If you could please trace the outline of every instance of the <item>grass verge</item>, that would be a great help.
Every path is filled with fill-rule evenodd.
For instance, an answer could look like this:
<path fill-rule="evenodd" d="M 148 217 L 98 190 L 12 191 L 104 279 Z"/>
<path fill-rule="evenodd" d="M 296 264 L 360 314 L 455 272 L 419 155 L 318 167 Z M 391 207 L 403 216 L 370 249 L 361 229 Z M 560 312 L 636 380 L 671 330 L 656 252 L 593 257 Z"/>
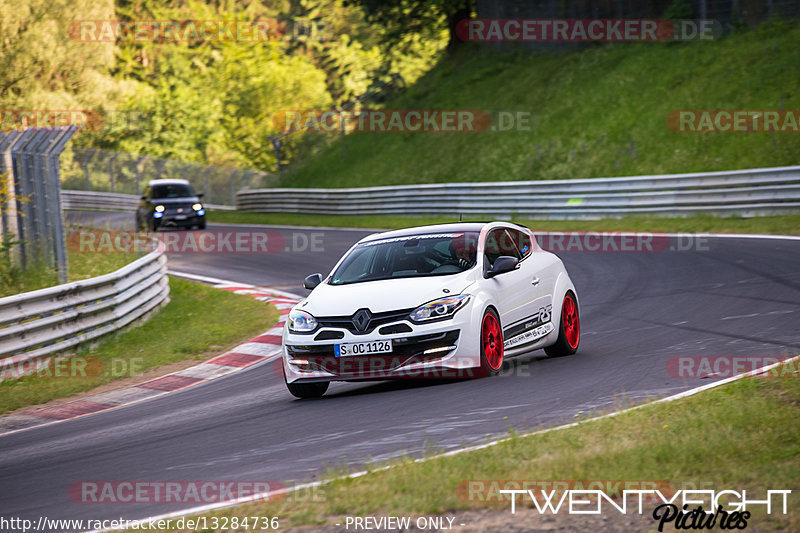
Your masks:
<path fill-rule="evenodd" d="M 247 340 L 267 330 L 278 319 L 278 312 L 274 307 L 245 295 L 239 295 L 182 279 L 170 278 L 170 302 L 151 317 L 142 325 L 103 337 L 95 346 L 81 349 L 73 359 L 78 364 L 59 371 L 51 367 L 39 373 L 17 380 L 0 382 L 0 415 L 24 406 L 41 404 L 54 399 L 66 397 L 89 390 L 112 381 L 132 377 L 154 368 L 181 361 L 206 359 L 239 342 Z"/>
<path fill-rule="evenodd" d="M 634 43 L 595 45 L 555 52 L 499 52 L 466 44 L 457 55 L 445 55 L 439 64 L 402 93 L 382 104 L 385 110 L 484 110 L 529 118 L 524 127 L 505 130 L 504 124 L 495 118 L 496 130 L 480 132 L 367 132 L 345 135 L 308 132 L 308 140 L 325 135 L 336 135 L 331 144 L 312 157 L 293 162 L 280 181 L 284 187 L 348 187 L 424 183 L 587 178 L 728 170 L 797 164 L 799 152 L 796 125 L 785 132 L 715 132 L 673 131 L 666 118 L 678 110 L 771 110 L 800 108 L 800 73 L 796 43 L 800 40 L 800 25 L 795 21 L 774 21 L 750 30 L 738 31 L 717 40 L 680 43 Z"/>
<path fill-rule="evenodd" d="M 106 274 L 113 272 L 131 263 L 137 259 L 143 256 L 143 254 L 130 253 L 90 253 L 68 250 L 68 281 L 74 281 L 81 280 Z"/>
<path fill-rule="evenodd" d="M 605 419 L 584 422 L 575 427 L 529 436 L 512 435 L 510 439 L 490 448 L 419 463 L 405 460 L 391 468 L 354 479 L 336 479 L 318 489 L 314 497 L 291 496 L 282 501 L 253 503 L 214 513 L 219 516 L 279 516 L 282 526 L 344 522 L 344 516 L 434 514 L 471 509 L 509 510 L 508 500 L 480 501 L 464 496 L 464 486 L 468 480 L 654 480 L 667 481 L 675 488 L 747 489 L 749 495 L 763 496 L 766 490 L 785 489 L 794 490 L 789 499 L 789 514 L 766 517 L 755 508 L 751 523 L 787 531 L 800 531 L 800 501 L 796 493 L 800 485 L 800 379 L 793 378 L 746 378 L 685 399 L 653 405 Z"/>
<path fill-rule="evenodd" d="M 537 231 L 632 231 L 700 233 L 704 232 L 723 233 L 743 233 L 800 234 L 800 215 L 765 216 L 748 218 L 698 215 L 678 218 L 639 216 L 593 220 L 536 220 L 514 217 L 512 221 L 525 225 Z M 209 222 L 245 224 L 286 225 L 392 229 L 456 221 L 453 217 L 420 217 L 385 215 L 344 216 L 336 215 L 304 215 L 289 213 L 263 213 L 224 211 L 214 211 L 209 214 Z"/>
<path fill-rule="evenodd" d="M 58 277 L 56 271 L 43 265 L 33 265 L 24 270 L 12 265 L 10 259 L 7 254 L 0 258 L 0 297 L 41 289 L 59 284 Z M 68 267 L 68 281 L 75 281 L 89 278 L 109 273 L 119 269 L 136 260 L 141 255 L 129 253 L 83 253 L 69 249 L 67 253 Z"/>

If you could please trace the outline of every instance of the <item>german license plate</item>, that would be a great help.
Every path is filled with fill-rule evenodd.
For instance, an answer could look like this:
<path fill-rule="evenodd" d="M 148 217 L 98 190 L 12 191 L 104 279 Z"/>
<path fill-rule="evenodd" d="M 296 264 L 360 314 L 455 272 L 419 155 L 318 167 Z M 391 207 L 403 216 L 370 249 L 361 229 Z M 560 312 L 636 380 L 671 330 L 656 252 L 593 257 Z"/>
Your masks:
<path fill-rule="evenodd" d="M 392 353 L 392 343 L 388 340 L 378 341 L 340 344 L 335 345 L 335 357 L 341 357 L 363 355 L 388 353 Z"/>
<path fill-rule="evenodd" d="M 187 219 L 187 215 L 176 215 L 175 218 L 175 220 L 185 220 Z"/>

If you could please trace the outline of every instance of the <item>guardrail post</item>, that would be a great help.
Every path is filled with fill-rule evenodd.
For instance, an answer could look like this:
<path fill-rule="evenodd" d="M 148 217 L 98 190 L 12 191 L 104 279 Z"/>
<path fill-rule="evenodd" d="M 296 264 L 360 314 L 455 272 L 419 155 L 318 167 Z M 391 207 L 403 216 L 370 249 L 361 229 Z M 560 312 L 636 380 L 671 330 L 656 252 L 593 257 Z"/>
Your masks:
<path fill-rule="evenodd" d="M 31 211 L 29 204 L 32 193 L 30 185 L 30 176 L 27 172 L 26 161 L 23 151 L 33 133 L 32 130 L 23 130 L 19 136 L 19 140 L 12 148 L 11 153 L 15 179 L 15 186 L 17 190 L 17 210 L 20 223 L 18 227 L 19 231 L 18 235 L 20 255 L 20 265 L 24 268 L 28 266 L 31 246 L 28 240 L 35 238 L 34 225 L 34 215 Z"/>
<path fill-rule="evenodd" d="M 149 156 L 140 156 L 134 165 L 135 175 L 135 194 L 140 195 L 142 190 L 140 187 L 140 175 L 141 173 L 140 164 L 146 160 Z"/>
<path fill-rule="evenodd" d="M 75 133 L 76 129 L 69 128 L 62 131 L 56 138 L 52 140 L 49 147 L 45 152 L 46 157 L 48 185 L 50 203 L 48 208 L 53 215 L 52 230 L 54 237 L 54 248 L 59 279 L 62 283 L 67 281 L 68 267 L 68 260 L 67 256 L 65 230 L 63 222 L 63 208 L 61 200 L 60 165 L 59 156 L 67 143 Z"/>
<path fill-rule="evenodd" d="M 240 171 L 237 169 L 232 172 L 229 179 L 230 189 L 230 205 L 236 205 L 235 182 L 235 177 Z"/>
<path fill-rule="evenodd" d="M 114 170 L 113 166 L 116 159 L 119 155 L 119 153 L 114 153 L 109 160 L 108 168 L 109 174 L 110 186 L 110 190 L 113 194 L 115 191 L 115 177 Z"/>
<path fill-rule="evenodd" d="M 85 190 L 90 191 L 91 189 L 91 184 L 89 168 L 89 161 L 94 155 L 97 151 L 97 149 L 88 149 L 85 153 L 82 163 L 82 168 L 83 166 L 85 177 Z"/>
<path fill-rule="evenodd" d="M 162 161 L 161 165 L 157 165 L 157 170 L 156 179 L 161 179 L 161 176 L 164 169 L 168 161 L 168 159 L 162 159 Z"/>
<path fill-rule="evenodd" d="M 213 168 L 212 166 L 207 166 L 205 174 L 205 186 L 204 203 L 212 203 L 211 196 L 211 192 L 209 178 L 210 173 Z"/>
<path fill-rule="evenodd" d="M 5 243 L 19 238 L 19 219 L 12 154 L 12 150 L 15 144 L 20 138 L 20 133 L 15 130 L 7 134 L 0 133 L 0 173 L 3 179 L 2 202 L 0 206 L 0 223 L 2 227 L 2 238 Z M 20 250 L 15 247 L 11 247 L 9 259 L 13 264 L 21 265 L 22 260 Z"/>
<path fill-rule="evenodd" d="M 28 179 L 32 187 L 31 210 L 34 214 L 33 219 L 34 231 L 31 235 L 36 243 L 36 252 L 39 259 L 49 266 L 55 266 L 54 247 L 52 231 L 53 223 L 52 219 L 54 215 L 60 215 L 59 211 L 51 212 L 48 200 L 49 194 L 47 181 L 45 177 L 43 161 L 47 143 L 53 136 L 53 132 L 43 131 L 37 131 L 25 147 L 24 154 L 27 163 Z"/>
<path fill-rule="evenodd" d="M 279 136 L 269 136 L 269 139 L 272 143 L 275 154 L 276 161 L 277 167 L 277 171 L 280 172 L 284 169 L 282 165 L 281 156 L 281 151 L 282 143 Z"/>

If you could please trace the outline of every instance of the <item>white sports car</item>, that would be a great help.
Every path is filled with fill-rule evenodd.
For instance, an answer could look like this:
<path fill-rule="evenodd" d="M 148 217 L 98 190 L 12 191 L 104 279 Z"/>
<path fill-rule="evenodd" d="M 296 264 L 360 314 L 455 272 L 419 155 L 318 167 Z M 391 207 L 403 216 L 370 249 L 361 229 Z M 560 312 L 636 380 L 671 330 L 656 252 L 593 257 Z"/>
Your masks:
<path fill-rule="evenodd" d="M 434 377 L 439 378 L 476 377 L 499 373 L 504 359 L 543 347 L 550 357 L 576 353 L 581 335 L 577 292 L 560 258 L 539 248 L 530 229 L 505 222 L 447 224 L 412 228 L 371 235 L 356 243 L 338 262 L 327 277 L 315 273 L 305 279 L 304 286 L 313 292 L 291 310 L 283 332 L 283 369 L 287 386 L 292 395 L 302 398 L 323 396 L 330 382 Z"/>

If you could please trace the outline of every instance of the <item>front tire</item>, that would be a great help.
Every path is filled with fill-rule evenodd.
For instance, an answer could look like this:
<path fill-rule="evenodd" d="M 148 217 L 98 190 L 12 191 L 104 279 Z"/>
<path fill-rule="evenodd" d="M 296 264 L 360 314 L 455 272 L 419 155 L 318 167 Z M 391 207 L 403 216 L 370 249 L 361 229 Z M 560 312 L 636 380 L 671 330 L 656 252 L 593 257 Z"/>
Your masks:
<path fill-rule="evenodd" d="M 140 213 L 137 212 L 136 217 L 136 231 L 145 232 L 149 229 L 147 224 L 140 214 Z"/>
<path fill-rule="evenodd" d="M 294 396 L 301 399 L 314 398 L 318 398 L 323 396 L 329 387 L 329 382 L 297 383 L 298 382 L 292 383 L 286 382 L 286 385 L 290 393 Z"/>
<path fill-rule="evenodd" d="M 560 322 L 559 333 L 556 343 L 550 346 L 544 347 L 546 354 L 550 357 L 558 357 L 575 354 L 578 348 L 580 339 L 580 323 L 578 306 L 574 295 L 571 291 L 566 293 L 562 306 Z"/>
<path fill-rule="evenodd" d="M 479 377 L 497 375 L 502 367 L 503 361 L 503 335 L 498 314 L 491 308 L 485 311 L 481 324 L 480 343 L 481 367 L 480 365 Z"/>

